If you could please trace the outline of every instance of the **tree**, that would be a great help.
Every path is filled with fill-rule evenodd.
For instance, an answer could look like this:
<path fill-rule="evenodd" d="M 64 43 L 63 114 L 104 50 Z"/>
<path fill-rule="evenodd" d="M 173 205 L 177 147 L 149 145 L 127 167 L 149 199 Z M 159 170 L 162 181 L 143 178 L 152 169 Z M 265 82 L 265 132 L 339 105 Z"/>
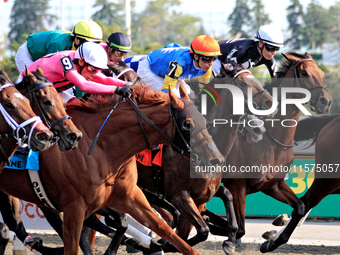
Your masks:
<path fill-rule="evenodd" d="M 124 2 L 123 0 L 119 0 L 117 4 L 112 1 L 104 0 L 96 0 L 95 4 L 91 7 L 99 7 L 100 9 L 96 12 L 93 14 L 92 19 L 95 21 L 101 21 L 103 25 L 108 26 L 116 25 L 117 26 L 123 27 L 125 23 L 124 20 L 124 14 L 125 16 L 124 7 Z"/>
<path fill-rule="evenodd" d="M 328 10 L 321 6 L 316 0 L 312 0 L 310 4 L 308 5 L 306 14 L 303 18 L 305 24 L 305 28 L 303 30 L 303 40 L 304 44 L 310 46 L 313 52 L 317 47 L 321 47 L 323 43 L 329 40 L 329 32 L 331 28 L 331 23 L 330 18 L 328 15 Z"/>
<path fill-rule="evenodd" d="M 300 49 L 302 45 L 303 35 L 303 18 L 304 14 L 303 12 L 303 8 L 299 1 L 300 0 L 291 0 L 291 5 L 288 6 L 286 10 L 287 10 L 288 14 L 287 15 L 287 20 L 289 24 L 288 28 L 291 32 L 291 37 L 286 40 L 285 43 L 286 44 L 290 45 L 293 49 Z"/>
<path fill-rule="evenodd" d="M 253 7 L 251 10 L 252 17 L 251 28 L 251 32 L 252 30 L 255 35 L 255 33 L 262 25 L 270 24 L 271 22 L 271 21 L 268 14 L 264 12 L 264 5 L 262 4 L 262 0 L 252 0 L 253 6 Z"/>
<path fill-rule="evenodd" d="M 228 23 L 230 23 L 230 32 L 231 36 L 235 37 L 236 36 L 241 37 L 245 37 L 245 38 L 249 37 L 247 30 L 249 26 L 251 21 L 250 10 L 248 6 L 248 0 L 236 0 L 235 8 L 234 8 L 233 12 L 229 15 L 228 19 Z"/>
<path fill-rule="evenodd" d="M 139 53 L 148 53 L 153 50 L 164 46 L 169 43 L 177 43 L 185 46 L 189 46 L 192 40 L 201 32 L 201 21 L 199 18 L 189 15 L 185 15 L 181 12 L 175 11 L 173 7 L 179 6 L 181 2 L 178 0 L 159 0 L 155 1 L 149 1 L 145 9 L 140 13 L 135 13 L 132 15 L 133 19 L 132 26 L 132 34 L 133 50 Z"/>
<path fill-rule="evenodd" d="M 330 6 L 329 11 L 329 15 L 331 22 L 331 28 L 330 35 L 330 39 L 338 43 L 338 47 L 340 48 L 340 2 L 336 2 L 333 6 Z"/>
<path fill-rule="evenodd" d="M 10 18 L 11 19 L 10 26 L 9 38 L 11 42 L 15 41 L 20 44 L 24 42 L 26 37 L 30 34 L 46 30 L 46 27 L 53 24 L 56 18 L 56 16 L 48 13 L 49 6 L 48 5 L 48 1 L 44 0 L 15 0 L 12 10 Z"/>

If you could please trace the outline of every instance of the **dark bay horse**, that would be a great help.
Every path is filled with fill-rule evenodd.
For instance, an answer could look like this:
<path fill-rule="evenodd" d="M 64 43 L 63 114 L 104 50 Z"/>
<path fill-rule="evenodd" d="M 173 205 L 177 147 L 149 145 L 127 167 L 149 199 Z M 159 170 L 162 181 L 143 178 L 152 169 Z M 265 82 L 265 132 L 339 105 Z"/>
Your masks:
<path fill-rule="evenodd" d="M 294 120 L 296 124 L 301 110 L 296 106 L 292 104 L 287 106 L 286 115 L 282 115 L 280 110 L 273 119 L 279 119 L 274 126 L 267 122 L 263 122 L 267 130 L 263 139 L 257 143 L 249 144 L 242 141 L 240 137 L 237 138 L 227 160 L 227 164 L 234 166 L 238 169 L 235 173 L 226 175 L 223 181 L 224 186 L 229 189 L 233 197 L 233 201 L 239 229 L 238 228 L 237 238 L 241 238 L 245 232 L 244 219 L 245 221 L 245 211 L 246 195 L 261 191 L 270 196 L 293 207 L 298 214 L 303 214 L 305 209 L 304 205 L 291 189 L 285 181 L 284 178 L 287 171 L 259 171 L 255 173 L 244 172 L 240 171 L 240 167 L 267 166 L 282 166 L 289 170 L 290 166 L 293 161 L 294 153 L 293 146 L 295 129 Z M 312 58 L 308 53 L 304 55 L 293 52 L 289 52 L 282 63 L 282 67 L 278 71 L 277 78 L 273 79 L 265 88 L 270 89 L 275 86 L 279 89 L 289 87 L 299 87 L 308 89 L 311 94 L 310 104 L 317 113 L 323 113 L 329 110 L 331 103 L 331 97 L 324 85 L 322 79 L 324 75 Z M 288 98 L 303 98 L 304 95 L 297 93 L 290 93 Z M 289 119 L 284 128 L 280 123 L 286 119 Z M 228 241 L 232 240 L 229 235 Z"/>
<path fill-rule="evenodd" d="M 46 153 L 40 153 L 41 177 L 51 201 L 64 213 L 64 236 L 65 254 L 78 254 L 78 241 L 83 220 L 96 210 L 102 207 L 111 207 L 130 214 L 141 223 L 149 227 L 158 234 L 168 240 L 183 254 L 198 254 L 175 234 L 171 228 L 154 214 L 141 191 L 136 185 L 137 175 L 134 155 L 146 148 L 146 142 L 141 142 L 144 138 L 138 124 L 135 111 L 128 102 L 122 102 L 108 121 L 102 131 L 101 135 L 91 156 L 86 156 L 92 140 L 106 116 L 112 106 L 117 103 L 118 96 L 93 97 L 89 102 L 83 102 L 81 106 L 77 105 L 68 105 L 68 112 L 72 117 L 75 124 L 82 130 L 84 137 L 79 143 L 78 149 L 64 154 L 53 148 Z M 134 94 L 142 111 L 161 128 L 168 137 L 172 137 L 175 132 L 174 122 L 171 121 L 170 113 L 171 105 L 176 109 L 183 109 L 175 114 L 180 130 L 189 124 L 193 127 L 204 119 L 187 119 L 189 115 L 183 115 L 189 107 L 192 111 L 196 109 L 186 100 L 187 95 L 183 94 L 182 99 L 178 99 L 170 90 L 171 104 L 166 94 L 152 91 L 144 86 L 134 86 Z M 27 190 L 29 185 L 26 174 L 17 174 L 10 170 L 5 170 L 0 181 L 1 189 L 22 199 L 41 205 L 41 204 L 32 192 L 22 192 L 23 189 Z M 151 127 L 144 125 L 150 145 L 166 144 L 170 142 Z M 6 185 L 5 179 L 9 178 L 13 179 L 14 173 L 16 181 L 22 185 Z M 207 139 L 199 145 L 207 148 L 206 143 L 213 142 Z M 207 150 L 202 157 L 210 157 L 211 151 Z M 188 142 L 188 134 L 182 134 Z M 88 124 L 91 119 L 91 125 Z"/>
<path fill-rule="evenodd" d="M 22 82 L 16 85 L 16 87 L 20 92 L 28 98 L 32 108 L 41 118 L 44 122 L 55 135 L 59 137 L 58 142 L 60 150 L 64 151 L 76 148 L 79 140 L 82 135 L 80 131 L 75 126 L 67 114 L 62 100 L 58 93 L 51 83 L 49 83 L 40 67 L 38 67 L 36 72 L 27 71 L 27 75 L 25 75 Z M 0 209 L 3 218 L 11 230 L 15 232 L 18 238 L 23 242 L 28 235 L 23 226 L 19 211 L 20 211 L 20 203 L 18 199 L 10 196 L 0 191 Z M 9 82 L 8 76 L 2 73 L 0 76 L 0 81 Z M 48 254 L 52 254 L 49 250 Z M 41 252 L 43 251 L 36 248 Z"/>
<path fill-rule="evenodd" d="M 275 250 L 278 247 L 283 244 L 287 243 L 291 235 L 299 223 L 307 217 L 309 211 L 320 203 L 322 199 L 331 194 L 340 194 L 340 179 L 339 168 L 340 164 L 339 155 L 339 146 L 340 138 L 339 134 L 340 126 L 340 115 L 327 115 L 323 116 L 315 116 L 309 117 L 300 121 L 297 127 L 297 133 L 294 140 L 299 141 L 313 139 L 316 144 L 315 151 L 315 157 L 314 180 L 311 186 L 301 199 L 305 206 L 305 211 L 301 213 L 295 210 L 292 213 L 291 218 L 287 226 L 278 233 L 273 240 L 269 240 L 263 243 L 260 249 L 263 253 Z"/>

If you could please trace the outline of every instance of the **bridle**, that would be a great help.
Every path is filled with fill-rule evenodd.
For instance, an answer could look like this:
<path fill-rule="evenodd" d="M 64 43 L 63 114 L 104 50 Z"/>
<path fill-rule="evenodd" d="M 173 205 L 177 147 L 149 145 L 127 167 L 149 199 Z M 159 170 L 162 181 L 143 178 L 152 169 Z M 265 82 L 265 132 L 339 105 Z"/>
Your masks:
<path fill-rule="evenodd" d="M 314 107 L 319 99 L 321 95 L 323 89 L 325 89 L 327 92 L 328 90 L 326 86 L 315 86 L 317 87 L 305 88 L 306 89 L 310 91 L 314 89 L 319 89 L 319 90 L 315 99 L 314 102 L 311 102 L 311 99 L 308 103 L 310 108 L 314 111 L 315 111 L 315 107 Z M 302 88 L 299 82 L 299 78 L 297 72 L 297 67 L 301 64 L 306 61 L 311 61 L 316 62 L 312 59 L 304 59 L 297 62 L 297 63 L 292 66 L 294 72 L 294 88 L 296 83 L 298 84 L 296 85 L 301 88 Z M 295 84 L 295 80 L 296 82 Z"/>
<path fill-rule="evenodd" d="M 17 123 L 10 115 L 5 109 L 2 104 L 1 102 L 0 105 L 0 111 L 4 118 L 7 123 L 13 130 L 11 133 L 0 134 L 0 140 L 12 137 L 16 140 L 19 147 L 25 147 L 31 144 L 31 138 L 33 134 L 34 129 L 36 125 L 42 122 L 39 116 L 35 116 L 27 120 L 20 124 Z M 5 162 L 9 165 L 10 163 L 6 154 L 3 148 L 0 143 L 0 152 L 7 162 Z M 0 92 L 4 89 L 10 87 L 14 87 L 14 84 L 8 83 L 6 83 L 0 87 Z M 31 124 L 32 123 L 33 123 L 30 131 L 27 137 L 26 132 L 26 131 L 25 127 Z M 25 142 L 27 138 L 27 143 L 25 143 Z"/>
<path fill-rule="evenodd" d="M 28 89 L 30 97 L 31 106 L 33 105 L 33 101 L 37 104 L 40 114 L 40 116 L 42 116 L 43 121 L 45 124 L 49 129 L 51 131 L 54 133 L 53 144 L 57 142 L 59 139 L 57 132 L 54 131 L 55 127 L 63 122 L 68 119 L 72 119 L 71 118 L 68 114 L 60 118 L 51 124 L 49 119 L 48 119 L 47 115 L 43 109 L 37 97 L 35 92 L 43 88 L 48 87 L 54 86 L 51 82 L 45 82 L 37 85 L 33 87 L 28 87 Z"/>

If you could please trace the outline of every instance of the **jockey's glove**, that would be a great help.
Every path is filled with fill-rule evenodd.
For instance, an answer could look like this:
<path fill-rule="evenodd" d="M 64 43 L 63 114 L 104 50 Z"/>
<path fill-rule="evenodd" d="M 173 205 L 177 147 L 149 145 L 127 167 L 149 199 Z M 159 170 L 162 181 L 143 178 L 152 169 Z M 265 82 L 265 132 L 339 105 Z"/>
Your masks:
<path fill-rule="evenodd" d="M 130 97 L 133 91 L 133 89 L 131 87 L 132 83 L 130 82 L 126 82 L 128 83 L 125 83 L 123 87 L 117 87 L 115 91 L 115 93 L 124 97 L 125 98 Z"/>

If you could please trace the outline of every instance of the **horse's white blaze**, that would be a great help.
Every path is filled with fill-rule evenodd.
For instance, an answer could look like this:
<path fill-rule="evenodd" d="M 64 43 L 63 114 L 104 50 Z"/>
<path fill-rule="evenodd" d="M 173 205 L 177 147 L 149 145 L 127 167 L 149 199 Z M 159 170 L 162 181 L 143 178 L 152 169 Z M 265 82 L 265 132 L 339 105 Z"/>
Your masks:
<path fill-rule="evenodd" d="M 15 97 L 20 99 L 24 99 L 23 95 L 19 93 L 14 93 L 14 95 Z"/>

